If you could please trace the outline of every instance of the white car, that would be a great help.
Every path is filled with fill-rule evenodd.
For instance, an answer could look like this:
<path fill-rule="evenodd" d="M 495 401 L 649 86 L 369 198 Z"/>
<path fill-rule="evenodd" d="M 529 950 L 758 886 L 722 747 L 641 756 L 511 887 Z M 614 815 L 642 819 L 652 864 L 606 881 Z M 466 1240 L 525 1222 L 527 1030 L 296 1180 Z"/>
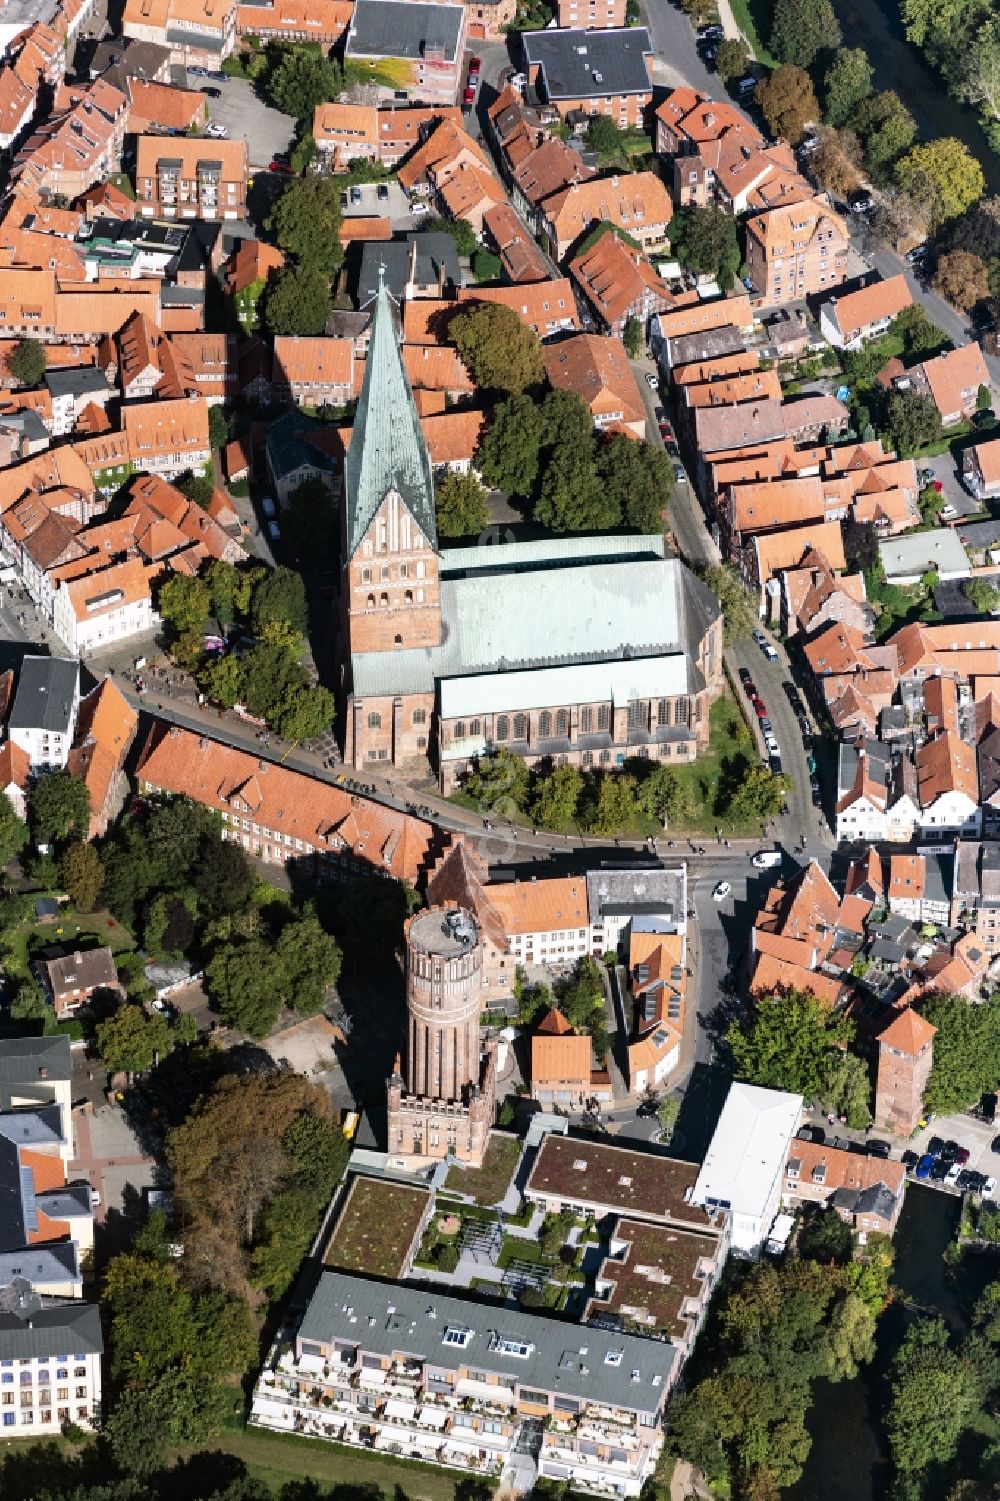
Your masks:
<path fill-rule="evenodd" d="M 647 373 L 645 377 L 647 384 L 652 391 L 656 392 L 659 388 L 659 381 L 657 376 L 651 373 Z"/>
<path fill-rule="evenodd" d="M 776 868 L 781 865 L 783 857 L 780 850 L 773 849 L 758 852 L 752 858 L 752 865 L 758 869 L 767 869 Z"/>
<path fill-rule="evenodd" d="M 717 884 L 713 890 L 712 895 L 715 902 L 720 903 L 727 899 L 730 895 L 732 891 L 731 883 L 726 881 L 722 881 Z"/>
<path fill-rule="evenodd" d="M 991 1198 L 995 1194 L 997 1186 L 997 1180 L 991 1177 L 986 1179 L 981 1191 L 982 1198 Z"/>
<path fill-rule="evenodd" d="M 158 998 L 154 998 L 150 1003 L 153 1010 L 162 1016 L 169 1017 L 171 1013 L 168 1005 L 162 1000 Z"/>
<path fill-rule="evenodd" d="M 958 515 L 957 509 L 949 503 L 946 503 L 941 509 L 939 513 L 939 519 L 946 521 L 954 520 Z"/>
<path fill-rule="evenodd" d="M 218 139 L 224 139 L 228 138 L 228 131 L 226 127 L 220 123 L 212 122 L 204 129 L 204 135 L 210 137 Z"/>
<path fill-rule="evenodd" d="M 410 204 L 409 209 L 410 216 L 422 216 L 428 214 L 430 210 L 428 205 L 421 201 L 415 201 Z"/>
<path fill-rule="evenodd" d="M 961 1173 L 963 1170 L 962 1165 L 956 1162 L 948 1170 L 944 1179 L 945 1184 L 951 1186 L 955 1186 Z"/>

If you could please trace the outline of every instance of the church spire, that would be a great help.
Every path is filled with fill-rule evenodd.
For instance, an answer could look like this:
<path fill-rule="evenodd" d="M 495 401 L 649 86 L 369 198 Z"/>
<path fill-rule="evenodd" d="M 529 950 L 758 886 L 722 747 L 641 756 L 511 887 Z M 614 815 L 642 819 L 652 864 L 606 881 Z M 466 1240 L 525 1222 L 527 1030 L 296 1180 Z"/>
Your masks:
<path fill-rule="evenodd" d="M 379 266 L 379 287 L 374 300 L 371 337 L 362 387 L 345 466 L 345 492 L 347 557 L 353 556 L 387 493 L 397 491 L 434 550 L 437 546 L 433 483 L 430 460 L 396 334 L 392 300 L 384 282 L 384 266 Z"/>

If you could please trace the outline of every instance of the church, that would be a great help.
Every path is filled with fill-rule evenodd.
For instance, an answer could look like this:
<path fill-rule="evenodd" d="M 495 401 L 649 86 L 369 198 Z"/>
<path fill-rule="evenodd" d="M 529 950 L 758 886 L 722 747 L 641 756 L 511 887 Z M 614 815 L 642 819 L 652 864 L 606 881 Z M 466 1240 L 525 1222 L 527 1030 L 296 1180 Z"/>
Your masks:
<path fill-rule="evenodd" d="M 575 535 L 525 542 L 482 541 L 441 548 L 437 537 L 431 464 L 400 350 L 392 300 L 380 276 L 363 385 L 345 464 L 342 510 L 341 663 L 345 763 L 423 777 L 429 761 L 445 794 L 454 790 L 479 756 L 504 745 L 528 761 L 612 769 L 634 756 L 675 764 L 693 759 L 708 744 L 710 703 L 722 689 L 723 626 L 718 600 L 678 559 L 668 556 L 661 535 Z"/>

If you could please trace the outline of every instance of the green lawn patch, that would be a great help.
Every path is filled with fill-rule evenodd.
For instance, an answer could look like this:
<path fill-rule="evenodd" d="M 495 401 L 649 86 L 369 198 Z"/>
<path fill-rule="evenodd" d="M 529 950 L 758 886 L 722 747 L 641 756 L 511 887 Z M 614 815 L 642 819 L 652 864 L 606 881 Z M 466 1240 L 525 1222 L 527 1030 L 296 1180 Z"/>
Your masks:
<path fill-rule="evenodd" d="M 738 783 L 737 770 L 741 759 L 748 763 L 757 760 L 757 753 L 746 724 L 734 699 L 727 692 L 712 704 L 710 712 L 710 738 L 707 752 L 688 764 L 673 763 L 672 769 L 678 781 L 690 789 L 689 805 L 700 810 L 682 819 L 677 817 L 670 824 L 670 833 L 714 834 L 717 827 L 727 834 L 736 836 L 753 834 L 759 831 L 759 821 L 737 822 L 723 811 L 715 811 L 721 784 L 727 782 L 734 786 Z M 663 833 L 657 824 L 651 832 Z"/>
<path fill-rule="evenodd" d="M 731 9 L 735 20 L 756 59 L 770 68 L 776 68 L 779 64 L 766 48 L 761 40 L 757 27 L 758 19 L 762 25 L 767 18 L 769 7 L 761 4 L 759 0 L 755 4 L 748 0 L 731 0 Z"/>
<path fill-rule="evenodd" d="M 543 1256 L 540 1244 L 533 1240 L 505 1234 L 497 1258 L 497 1266 L 502 1269 L 506 1268 L 514 1261 L 540 1263 L 548 1259 Z"/>
<path fill-rule="evenodd" d="M 477 1205 L 490 1206 L 502 1199 L 509 1185 L 520 1156 L 521 1146 L 519 1139 L 493 1131 L 490 1137 L 482 1167 L 478 1169 L 451 1166 L 445 1181 L 446 1188 L 472 1197 Z"/>
<path fill-rule="evenodd" d="M 211 1448 L 233 1454 L 245 1464 L 250 1474 L 270 1487 L 276 1494 L 291 1481 L 309 1481 L 321 1485 L 376 1487 L 389 1499 L 401 1489 L 411 1501 L 455 1501 L 456 1488 L 468 1479 L 459 1471 L 450 1471 L 387 1455 L 383 1456 L 321 1440 L 251 1429 L 223 1433 L 211 1439 Z M 491 1485 L 489 1481 L 477 1475 L 477 1484 Z"/>

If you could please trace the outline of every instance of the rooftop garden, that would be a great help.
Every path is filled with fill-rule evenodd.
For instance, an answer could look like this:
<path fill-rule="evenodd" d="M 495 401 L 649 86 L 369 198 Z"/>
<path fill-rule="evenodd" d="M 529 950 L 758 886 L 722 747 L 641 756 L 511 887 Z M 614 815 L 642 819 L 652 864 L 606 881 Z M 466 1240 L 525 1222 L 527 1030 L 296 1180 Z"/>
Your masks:
<path fill-rule="evenodd" d="M 501 1200 L 509 1187 L 520 1157 L 521 1143 L 516 1137 L 493 1132 L 490 1137 L 482 1166 L 477 1169 L 451 1166 L 444 1184 L 447 1189 L 472 1198 L 476 1204 L 486 1206 L 494 1205 Z"/>
<path fill-rule="evenodd" d="M 324 1260 L 326 1266 L 397 1280 L 403 1275 L 408 1253 L 417 1233 L 429 1196 L 425 1190 L 377 1179 L 357 1177 L 336 1227 L 327 1245 Z"/>

